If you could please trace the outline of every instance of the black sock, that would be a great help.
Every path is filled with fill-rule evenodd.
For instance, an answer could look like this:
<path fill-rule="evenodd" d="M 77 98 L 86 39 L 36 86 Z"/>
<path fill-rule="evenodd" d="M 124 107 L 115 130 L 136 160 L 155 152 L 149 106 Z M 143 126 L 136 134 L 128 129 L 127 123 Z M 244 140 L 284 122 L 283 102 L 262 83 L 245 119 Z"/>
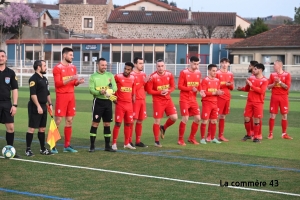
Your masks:
<path fill-rule="evenodd" d="M 26 135 L 26 143 L 27 147 L 26 145 L 27 149 L 30 149 L 33 138 L 33 133 L 31 133 L 27 132 Z"/>
<path fill-rule="evenodd" d="M 40 144 L 41 150 L 43 150 L 44 152 L 45 148 L 45 132 L 38 132 L 38 137 Z"/>
<path fill-rule="evenodd" d="M 6 132 L 6 137 L 7 145 L 9 145 L 13 146 L 14 140 L 14 132 L 10 133 Z"/>
<path fill-rule="evenodd" d="M 105 148 L 109 148 L 110 147 L 110 143 L 111 135 L 110 126 L 104 126 L 104 134 L 105 144 Z"/>
<path fill-rule="evenodd" d="M 95 127 L 91 126 L 90 133 L 90 138 L 91 148 L 94 148 L 95 147 L 95 143 L 97 131 L 97 127 Z"/>

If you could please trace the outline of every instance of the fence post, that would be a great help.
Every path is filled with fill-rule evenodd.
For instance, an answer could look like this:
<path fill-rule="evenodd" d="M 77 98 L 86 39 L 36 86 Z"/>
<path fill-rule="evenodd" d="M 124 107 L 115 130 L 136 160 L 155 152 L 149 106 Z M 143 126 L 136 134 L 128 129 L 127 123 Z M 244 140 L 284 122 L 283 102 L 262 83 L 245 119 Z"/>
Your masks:
<path fill-rule="evenodd" d="M 94 69 L 93 73 L 97 72 L 96 71 L 96 62 L 94 62 Z"/>
<path fill-rule="evenodd" d="M 20 87 L 24 86 L 23 85 L 23 71 L 22 60 L 20 60 Z"/>

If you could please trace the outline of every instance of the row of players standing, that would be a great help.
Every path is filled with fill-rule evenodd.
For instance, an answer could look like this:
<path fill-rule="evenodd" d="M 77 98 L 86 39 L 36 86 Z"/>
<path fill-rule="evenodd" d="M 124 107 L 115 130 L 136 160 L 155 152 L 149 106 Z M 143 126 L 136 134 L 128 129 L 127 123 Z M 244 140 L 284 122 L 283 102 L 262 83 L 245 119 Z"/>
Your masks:
<path fill-rule="evenodd" d="M 135 149 L 135 146 L 148 147 L 141 142 L 142 123 L 146 116 L 145 89 L 153 98 L 153 116 L 154 120 L 153 129 L 156 147 L 162 147 L 159 140 L 159 133 L 162 139 L 167 128 L 175 123 L 177 119 L 177 112 L 170 95 L 175 89 L 174 77 L 171 73 L 165 70 L 165 64 L 163 60 L 158 60 L 156 64 L 157 70 L 148 78 L 143 72 L 143 58 L 134 59 L 134 65 L 130 62 L 125 63 L 124 73 L 114 76 L 110 73 L 106 72 L 107 66 L 105 59 L 101 58 L 98 62 L 98 71 L 91 76 L 89 85 L 90 93 L 94 96 L 93 105 L 93 120 L 90 131 L 90 137 L 91 143 L 90 152 L 95 152 L 95 142 L 98 126 L 102 118 L 104 127 L 105 151 L 115 152 L 117 148 L 116 143 L 120 126 L 124 118 L 125 124 L 125 137 L 124 148 Z M 221 69 L 217 72 L 217 66 L 213 64 L 208 65 L 208 76 L 201 81 L 201 74 L 198 68 L 200 62 L 198 57 L 190 57 L 190 67 L 181 71 L 178 84 L 180 92 L 180 109 L 182 117 L 179 127 L 178 145 L 185 145 L 184 136 L 185 129 L 189 116 L 194 117 L 188 142 L 195 144 L 199 144 L 195 138 L 201 118 L 203 119 L 200 126 L 201 138 L 200 143 L 205 144 L 208 140 L 217 143 L 228 141 L 224 136 L 225 116 L 229 113 L 230 97 L 230 92 L 233 88 L 233 74 L 228 71 L 229 61 L 226 57 L 221 60 Z M 252 134 L 250 130 L 254 130 L 254 142 L 259 142 L 261 138 L 259 131 L 261 126 L 262 111 L 261 107 L 266 89 L 265 84 L 272 91 L 269 126 L 269 139 L 273 139 L 274 120 L 280 106 L 282 117 L 282 139 L 293 139 L 286 134 L 288 106 L 288 92 L 291 80 L 289 73 L 282 71 L 282 61 L 276 61 L 274 65 L 275 73 L 271 73 L 269 85 L 267 80 L 262 74 L 264 66 L 255 62 L 251 62 L 249 67 L 253 68 L 253 74 L 246 82 L 246 86 L 237 90 L 249 91 L 245 115 L 245 126 L 247 133 L 243 140 L 251 139 Z M 73 50 L 65 47 L 62 52 L 63 60 L 53 70 L 56 94 L 55 119 L 58 126 L 61 122 L 63 116 L 65 119 L 64 135 L 65 137 L 64 152 L 78 152 L 70 144 L 72 132 L 72 122 L 75 115 L 75 104 L 74 87 L 83 83 L 84 79 L 78 77 L 75 66 L 71 64 L 73 57 Z M 28 104 L 29 118 L 29 127 L 26 136 L 26 156 L 33 156 L 30 146 L 32 141 L 34 129 L 39 129 L 38 136 L 41 147 L 40 153 L 44 155 L 50 155 L 59 151 L 55 148 L 50 151 L 45 148 L 46 102 L 52 107 L 48 84 L 48 80 L 42 75 L 46 73 L 45 61 L 36 61 L 33 66 L 36 72 L 29 81 L 30 89 L 30 100 Z M 5 65 L 7 59 L 5 51 L 0 50 L 0 71 L 9 73 L 2 78 L 7 86 L 1 98 L 1 123 L 5 123 L 7 128 L 6 135 L 7 144 L 13 145 L 14 130 L 13 117 L 16 113 L 17 103 L 17 80 L 14 72 L 9 70 Z M 113 131 L 113 145 L 109 146 L 111 134 L 110 127 L 112 120 L 112 101 L 116 103 L 115 124 Z M 200 110 L 196 98 L 198 91 L 202 99 L 202 114 L 200 119 Z M 159 125 L 165 111 L 168 117 L 165 125 Z M 135 123 L 136 141 L 134 146 L 132 142 L 132 134 Z M 219 117 L 219 138 L 215 138 L 217 120 Z M 208 135 L 205 140 L 206 125 L 209 121 Z M 10 91 L 13 91 L 13 103 L 11 106 Z M 251 120 L 253 116 L 255 127 L 251 128 Z M 126 86 L 121 85 L 126 81 Z M 117 91 L 115 96 L 112 92 Z M 113 91 L 108 93 L 108 89 Z M 10 103 L 7 107 L 5 103 Z"/>

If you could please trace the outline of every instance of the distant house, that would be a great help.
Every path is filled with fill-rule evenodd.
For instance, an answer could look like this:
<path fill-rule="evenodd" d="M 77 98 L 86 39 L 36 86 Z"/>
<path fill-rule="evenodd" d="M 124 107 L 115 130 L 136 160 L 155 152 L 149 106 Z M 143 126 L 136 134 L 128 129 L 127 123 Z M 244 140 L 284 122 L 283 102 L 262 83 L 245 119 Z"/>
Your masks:
<path fill-rule="evenodd" d="M 230 52 L 233 57 L 233 64 L 249 64 L 249 60 L 255 60 L 264 64 L 269 64 L 273 62 L 278 59 L 282 60 L 285 65 L 300 65 L 300 25 L 285 25 L 270 30 L 254 36 L 248 38 L 244 40 L 230 45 L 226 47 Z"/>
<path fill-rule="evenodd" d="M 31 7 L 32 10 L 38 14 L 38 21 L 34 24 L 31 26 L 36 27 L 44 27 L 44 28 L 51 25 L 58 24 L 58 17 L 59 9 L 58 5 L 45 4 L 37 3 L 27 3 L 28 6 Z"/>
<path fill-rule="evenodd" d="M 107 33 L 106 21 L 111 12 L 114 8 L 111 0 L 59 0 L 59 24 L 64 27 L 77 33 L 84 34 L 103 34 Z"/>

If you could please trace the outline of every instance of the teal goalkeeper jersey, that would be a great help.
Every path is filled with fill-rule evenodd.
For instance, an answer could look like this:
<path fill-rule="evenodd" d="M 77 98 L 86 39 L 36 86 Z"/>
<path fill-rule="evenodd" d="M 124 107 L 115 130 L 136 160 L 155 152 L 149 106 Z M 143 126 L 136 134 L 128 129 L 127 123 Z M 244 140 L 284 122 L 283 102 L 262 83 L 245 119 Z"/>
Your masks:
<path fill-rule="evenodd" d="M 101 90 L 112 89 L 115 93 L 117 89 L 117 88 L 115 80 L 113 74 L 109 72 L 106 72 L 102 74 L 98 72 L 96 72 L 90 76 L 89 83 L 89 90 L 92 95 L 96 98 L 103 99 L 109 99 L 100 93 Z"/>

